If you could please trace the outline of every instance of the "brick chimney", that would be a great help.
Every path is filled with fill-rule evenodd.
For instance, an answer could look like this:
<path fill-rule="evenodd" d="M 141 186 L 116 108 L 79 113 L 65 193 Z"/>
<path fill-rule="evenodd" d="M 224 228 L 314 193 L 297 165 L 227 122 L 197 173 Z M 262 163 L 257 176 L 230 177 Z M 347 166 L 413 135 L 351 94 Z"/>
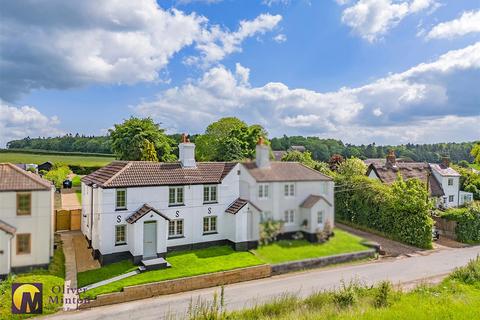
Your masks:
<path fill-rule="evenodd" d="M 386 157 L 386 167 L 388 168 L 392 168 L 396 167 L 396 157 L 394 151 L 395 150 L 389 150 L 389 152 L 387 156 Z"/>
<path fill-rule="evenodd" d="M 448 168 L 450 165 L 450 160 L 448 155 L 444 155 L 443 157 L 442 155 L 442 166 L 446 168 Z"/>
<path fill-rule="evenodd" d="M 256 164 L 258 168 L 262 168 L 269 167 L 270 165 L 270 151 L 269 146 L 265 145 L 263 137 L 260 137 L 257 144 L 256 149 Z"/>
<path fill-rule="evenodd" d="M 183 167 L 191 168 L 195 168 L 196 167 L 195 156 L 195 144 L 191 143 L 187 135 L 186 134 L 182 134 L 182 141 L 179 145 L 179 159 Z"/>

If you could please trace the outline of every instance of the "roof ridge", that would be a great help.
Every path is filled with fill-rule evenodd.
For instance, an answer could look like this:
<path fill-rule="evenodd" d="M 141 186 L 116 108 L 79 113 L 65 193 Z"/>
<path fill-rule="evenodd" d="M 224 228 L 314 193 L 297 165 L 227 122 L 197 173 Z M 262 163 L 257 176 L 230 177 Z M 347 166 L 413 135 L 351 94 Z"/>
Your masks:
<path fill-rule="evenodd" d="M 134 164 L 130 161 L 128 161 L 126 165 L 120 170 L 113 175 L 107 180 L 103 183 L 103 185 L 107 185 L 115 178 L 121 173 L 128 168 Z"/>
<path fill-rule="evenodd" d="M 7 162 L 5 164 L 18 172 L 23 175 L 27 177 L 31 180 L 48 188 L 50 188 L 52 187 L 51 183 L 44 179 L 40 177 L 34 176 L 34 174 L 28 171 L 23 170 L 15 165 Z"/>

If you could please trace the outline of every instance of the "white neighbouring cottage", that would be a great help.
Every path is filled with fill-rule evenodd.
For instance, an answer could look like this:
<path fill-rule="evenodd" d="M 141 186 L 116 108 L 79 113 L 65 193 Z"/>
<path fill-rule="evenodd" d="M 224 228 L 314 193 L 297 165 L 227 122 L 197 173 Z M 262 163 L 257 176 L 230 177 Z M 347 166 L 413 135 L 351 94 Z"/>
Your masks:
<path fill-rule="evenodd" d="M 429 191 L 430 197 L 434 200 L 436 207 L 443 208 L 457 207 L 473 201 L 473 193 L 462 191 L 460 189 L 460 174 L 450 166 L 449 157 L 443 157 L 441 164 L 437 164 L 422 162 L 397 161 L 395 154 L 392 149 L 385 159 L 367 159 L 365 162 L 369 164 L 366 175 L 373 179 L 378 179 L 385 183 L 392 183 L 396 180 L 399 173 L 405 179 L 416 178 L 426 183 Z"/>
<path fill-rule="evenodd" d="M 25 171 L 10 163 L 0 163 L 0 277 L 4 277 L 11 272 L 22 272 L 37 268 L 47 267 L 53 254 L 53 237 L 54 207 L 53 202 L 54 189 L 51 183 L 30 172 Z"/>
<path fill-rule="evenodd" d="M 94 256 L 103 264 L 130 258 L 137 264 L 144 260 L 165 256 L 169 251 L 195 249 L 213 245 L 230 244 L 237 250 L 247 250 L 258 246 L 260 219 L 285 220 L 283 238 L 301 231 L 309 241 L 314 241 L 319 227 L 322 231 L 325 223 L 334 224 L 333 191 L 334 184 L 332 179 L 299 163 L 291 162 L 271 162 L 269 148 L 261 140 L 257 146 L 255 162 L 195 162 L 195 145 L 186 139 L 179 146 L 179 162 L 167 163 L 136 161 L 116 161 L 82 178 L 82 231 L 91 245 Z"/>

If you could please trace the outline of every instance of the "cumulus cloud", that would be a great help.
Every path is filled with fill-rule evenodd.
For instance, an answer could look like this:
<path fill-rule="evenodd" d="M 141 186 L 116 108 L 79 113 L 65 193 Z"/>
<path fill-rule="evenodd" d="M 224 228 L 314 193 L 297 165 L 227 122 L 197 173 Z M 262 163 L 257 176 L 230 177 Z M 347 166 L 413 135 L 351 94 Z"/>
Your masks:
<path fill-rule="evenodd" d="M 223 30 L 220 26 L 214 26 L 208 30 L 204 28 L 196 41 L 196 49 L 200 52 L 200 56 L 195 56 L 189 57 L 184 61 L 188 64 L 199 64 L 205 67 L 209 66 L 213 63 L 220 61 L 227 55 L 241 51 L 241 44 L 245 39 L 259 34 L 263 34 L 275 28 L 282 19 L 282 15 L 261 14 L 253 20 L 242 20 L 237 30 L 233 32 L 227 30 Z"/>
<path fill-rule="evenodd" d="M 0 146 L 4 146 L 10 140 L 23 138 L 27 136 L 33 137 L 42 136 L 52 136 L 64 133 L 56 126 L 60 123 L 57 117 L 48 117 L 41 113 L 36 108 L 29 106 L 18 107 L 10 106 L 0 100 Z"/>
<path fill-rule="evenodd" d="M 438 5 L 435 0 L 417 0 L 405 1 L 383 0 L 360 0 L 352 5 L 345 8 L 342 15 L 342 22 L 351 28 L 353 32 L 370 42 L 372 42 L 380 38 L 397 25 L 407 16 L 430 8 L 434 8 Z M 349 1 L 336 1 L 342 5 L 349 4 Z"/>
<path fill-rule="evenodd" d="M 0 98 L 9 101 L 15 100 L 22 94 L 38 88 L 61 89 L 93 84 L 129 84 L 146 81 L 159 81 L 159 71 L 165 68 L 172 57 L 184 48 L 195 44 L 201 55 L 209 61 L 218 61 L 233 52 L 240 51 L 240 44 L 245 38 L 266 32 L 282 18 L 280 16 L 262 15 L 251 21 L 242 21 L 239 30 L 233 33 L 224 30 L 218 26 L 209 24 L 207 19 L 194 13 L 188 14 L 175 9 L 165 10 L 160 7 L 155 0 L 120 1 L 112 0 L 96 1 L 92 0 L 78 1 L 51 0 L 46 2 L 29 0 L 3 2 L 0 17 L 2 24 L 0 31 L 0 65 L 2 72 L 0 79 Z"/>
<path fill-rule="evenodd" d="M 287 39 L 286 35 L 284 34 L 280 34 L 276 35 L 273 39 L 278 43 L 282 43 L 286 41 Z"/>
<path fill-rule="evenodd" d="M 305 89 L 292 89 L 282 83 L 271 82 L 259 87 L 251 86 L 245 68 L 238 63 L 233 73 L 223 66 L 217 66 L 206 71 L 201 78 L 178 87 L 174 87 L 160 92 L 155 100 L 141 103 L 135 109 L 138 114 L 153 116 L 171 130 L 181 132 L 187 129 L 193 132 L 200 132 L 211 122 L 221 117 L 235 115 L 251 123 L 261 123 L 274 135 L 289 134 L 311 134 L 325 136 L 345 137 L 349 142 L 365 142 L 365 137 L 371 138 L 376 137 L 392 143 L 403 142 L 406 133 L 401 130 L 408 130 L 411 141 L 421 141 L 428 136 L 428 129 L 447 132 L 459 123 L 463 123 L 467 129 L 461 138 L 476 139 L 480 133 L 478 127 L 473 126 L 474 120 L 480 117 L 479 105 L 480 95 L 476 84 L 480 83 L 480 42 L 462 49 L 448 52 L 432 62 L 420 64 L 404 72 L 390 75 L 363 86 L 355 88 L 342 88 L 336 91 L 323 93 Z M 453 119 L 457 122 L 451 126 L 446 125 L 441 129 L 436 129 L 437 125 L 445 124 L 448 119 Z M 449 134 L 439 134 L 439 139 Z M 189 123 L 189 127 L 185 128 L 185 123 Z"/>
<path fill-rule="evenodd" d="M 455 37 L 461 36 L 472 33 L 480 33 L 480 10 L 472 11 L 464 12 L 459 18 L 449 21 L 441 23 L 433 27 L 427 35 L 427 39 L 439 39 L 444 38 L 451 39 Z"/>

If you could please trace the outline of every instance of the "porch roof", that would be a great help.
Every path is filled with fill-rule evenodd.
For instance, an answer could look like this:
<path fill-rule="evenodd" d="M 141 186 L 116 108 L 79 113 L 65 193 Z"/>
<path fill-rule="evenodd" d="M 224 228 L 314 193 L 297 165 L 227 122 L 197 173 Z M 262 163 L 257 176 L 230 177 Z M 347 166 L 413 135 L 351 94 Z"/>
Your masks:
<path fill-rule="evenodd" d="M 225 211 L 227 213 L 235 214 L 237 213 L 248 203 L 257 210 L 261 212 L 261 210 L 256 206 L 249 201 L 241 198 L 237 198 Z"/>
<path fill-rule="evenodd" d="M 3 231 L 12 235 L 14 235 L 16 231 L 16 228 L 1 220 L 0 221 L 0 230 L 4 230 Z"/>
<path fill-rule="evenodd" d="M 318 201 L 323 200 L 330 206 L 332 206 L 332 204 L 324 197 L 320 195 L 315 195 L 311 194 L 313 195 L 309 195 L 300 206 L 300 207 L 308 209 L 312 208 Z"/>
<path fill-rule="evenodd" d="M 145 215 L 151 211 L 152 211 L 159 215 L 168 221 L 170 221 L 170 218 L 169 218 L 156 209 L 145 203 L 142 207 L 141 207 L 135 212 L 130 215 L 126 220 L 129 224 L 133 224 Z"/>

